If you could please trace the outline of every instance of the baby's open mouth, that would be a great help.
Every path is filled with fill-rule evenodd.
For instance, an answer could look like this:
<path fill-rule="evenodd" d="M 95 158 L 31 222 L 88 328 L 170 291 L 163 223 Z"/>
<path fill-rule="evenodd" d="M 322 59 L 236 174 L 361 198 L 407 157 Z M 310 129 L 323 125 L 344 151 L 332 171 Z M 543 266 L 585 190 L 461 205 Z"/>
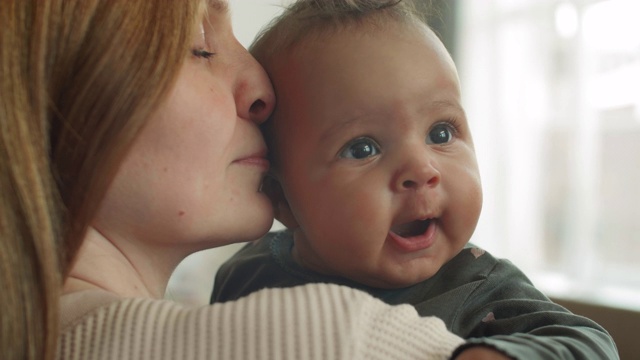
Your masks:
<path fill-rule="evenodd" d="M 428 219 L 424 220 L 416 220 L 408 223 L 392 226 L 390 230 L 394 233 L 400 236 L 405 238 L 418 236 L 424 234 L 427 230 L 433 219 Z"/>

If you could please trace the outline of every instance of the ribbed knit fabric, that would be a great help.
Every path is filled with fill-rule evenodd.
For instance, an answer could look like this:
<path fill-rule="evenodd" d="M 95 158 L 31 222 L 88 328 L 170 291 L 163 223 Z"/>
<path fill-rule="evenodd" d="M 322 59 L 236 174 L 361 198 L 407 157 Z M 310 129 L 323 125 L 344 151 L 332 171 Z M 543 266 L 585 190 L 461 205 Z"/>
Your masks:
<path fill-rule="evenodd" d="M 412 306 L 406 305 L 392 307 L 359 291 L 335 285 L 315 284 L 293 288 L 264 290 L 237 301 L 202 307 L 186 307 L 171 301 L 136 298 L 122 299 L 101 291 L 86 291 L 63 296 L 61 300 L 62 325 L 57 359 L 154 359 L 299 359 L 378 359 L 382 360 L 433 359 L 447 359 L 464 340 L 447 331 L 442 321 L 434 317 L 420 318 Z"/>

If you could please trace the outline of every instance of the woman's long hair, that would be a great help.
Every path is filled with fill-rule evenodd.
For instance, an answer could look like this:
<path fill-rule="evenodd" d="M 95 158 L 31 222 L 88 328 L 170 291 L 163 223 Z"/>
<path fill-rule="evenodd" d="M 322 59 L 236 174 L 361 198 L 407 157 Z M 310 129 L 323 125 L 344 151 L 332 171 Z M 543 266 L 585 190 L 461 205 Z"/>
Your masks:
<path fill-rule="evenodd" d="M 127 149 L 153 110 L 166 94 L 187 54 L 201 5 L 199 0 L 3 0 L 0 4 L 0 148 L 0 350 L 4 359 L 50 359 L 54 357 L 57 344 L 59 301 L 62 283 L 90 222 Z"/>

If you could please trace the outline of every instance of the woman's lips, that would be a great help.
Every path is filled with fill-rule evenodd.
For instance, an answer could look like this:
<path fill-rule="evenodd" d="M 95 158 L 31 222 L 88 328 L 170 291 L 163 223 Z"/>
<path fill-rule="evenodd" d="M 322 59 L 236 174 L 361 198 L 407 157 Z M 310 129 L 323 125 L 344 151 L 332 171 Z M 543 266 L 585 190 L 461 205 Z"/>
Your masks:
<path fill-rule="evenodd" d="M 243 165 L 254 166 L 262 168 L 268 170 L 270 166 L 270 163 L 266 156 L 266 151 L 261 150 L 250 155 L 241 158 L 234 161 L 234 163 L 242 164 Z"/>
<path fill-rule="evenodd" d="M 402 250 L 404 251 L 411 252 L 422 250 L 431 247 L 435 241 L 436 237 L 437 223 L 437 219 L 429 219 L 425 220 L 421 220 L 398 226 L 394 226 L 389 232 L 389 237 L 392 243 Z"/>
<path fill-rule="evenodd" d="M 249 158 L 245 158 L 237 160 L 236 163 L 248 165 L 251 165 L 268 169 L 270 165 L 270 161 L 265 158 L 255 157 L 247 157 Z"/>

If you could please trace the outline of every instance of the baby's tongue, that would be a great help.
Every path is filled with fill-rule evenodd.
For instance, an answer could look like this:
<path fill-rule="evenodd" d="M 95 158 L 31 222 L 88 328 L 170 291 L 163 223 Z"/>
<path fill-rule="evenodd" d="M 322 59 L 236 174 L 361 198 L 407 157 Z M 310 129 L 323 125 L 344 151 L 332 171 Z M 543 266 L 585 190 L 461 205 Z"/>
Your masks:
<path fill-rule="evenodd" d="M 424 233 L 427 229 L 431 220 L 417 220 L 408 223 L 397 225 L 391 227 L 391 231 L 400 236 L 405 237 L 412 237 L 420 235 Z"/>

